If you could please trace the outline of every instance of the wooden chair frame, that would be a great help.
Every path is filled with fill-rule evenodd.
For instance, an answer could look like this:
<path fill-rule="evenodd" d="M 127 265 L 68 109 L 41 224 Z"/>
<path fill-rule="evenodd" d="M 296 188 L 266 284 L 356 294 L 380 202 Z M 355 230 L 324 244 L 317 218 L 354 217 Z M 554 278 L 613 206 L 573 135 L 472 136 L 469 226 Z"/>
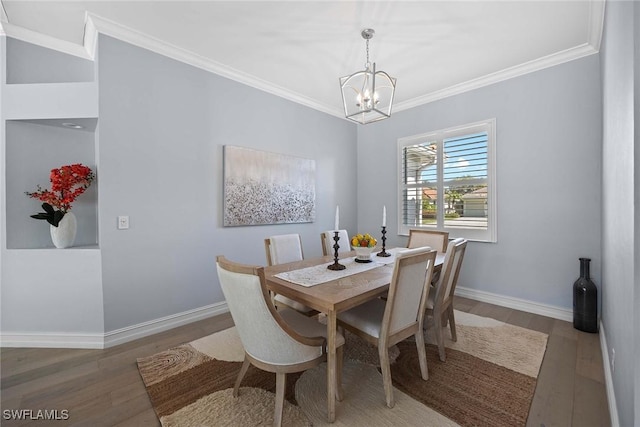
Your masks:
<path fill-rule="evenodd" d="M 453 303 L 454 294 L 465 253 L 467 244 L 466 239 L 456 239 L 449 243 L 449 246 L 441 273 L 440 279 L 435 287 L 435 293 L 433 303 L 433 309 L 427 308 L 426 313 L 427 317 L 431 318 L 431 322 L 425 322 L 425 328 L 433 325 L 439 352 L 439 357 L 442 362 L 446 361 L 446 355 L 442 327 L 450 326 L 451 335 L 453 342 L 457 341 L 457 336 L 455 322 Z M 448 291 L 446 284 L 452 279 L 451 285 Z"/>
<path fill-rule="evenodd" d="M 306 309 L 296 308 L 289 298 L 281 296 L 277 298 L 276 294 L 270 293 L 272 302 L 276 308 L 280 307 L 284 307 L 293 309 L 307 316 L 313 316 L 318 314 L 319 312 L 310 308 L 306 307 Z M 271 238 L 265 238 L 264 241 L 267 263 L 268 267 L 274 265 L 271 255 Z M 298 235 L 300 242 L 300 248 L 303 259 L 304 257 L 304 253 L 302 247 L 301 237 L 302 236 Z M 302 306 L 304 304 L 299 304 Z"/>
<path fill-rule="evenodd" d="M 390 286 L 380 331 L 379 338 L 374 337 L 359 329 L 338 319 L 338 325 L 357 335 L 378 348 L 379 357 L 387 406 L 392 409 L 395 403 L 393 393 L 390 365 L 389 348 L 411 336 L 415 336 L 422 379 L 426 381 L 428 377 L 428 371 L 423 330 L 426 305 L 437 252 L 433 249 L 415 254 L 407 253 L 398 254 L 397 266 L 394 270 Z M 395 333 L 390 334 L 390 326 L 394 308 L 399 308 L 394 305 L 397 290 L 399 273 L 404 266 L 416 263 L 423 263 L 426 259 L 428 263 L 425 272 L 425 279 L 416 322 Z"/>
<path fill-rule="evenodd" d="M 269 295 L 265 279 L 264 268 L 232 262 L 221 255 L 216 258 L 218 264 L 222 269 L 232 272 L 258 276 L 260 283 L 261 291 L 269 311 L 279 326 L 289 335 L 300 344 L 315 347 L 322 347 L 321 355 L 315 359 L 299 363 L 285 365 L 279 364 L 272 364 L 256 359 L 245 351 L 245 357 L 234 386 L 233 396 L 238 397 L 241 383 L 251 363 L 262 370 L 276 374 L 276 393 L 274 419 L 274 426 L 282 426 L 282 412 L 284 404 L 284 396 L 287 373 L 301 372 L 314 367 L 327 360 L 327 343 L 325 338 L 320 336 L 314 337 L 308 337 L 300 334 L 284 321 L 274 306 Z M 336 376 L 338 389 L 336 393 L 338 400 L 342 400 L 342 362 L 337 364 Z M 343 359 L 343 345 L 337 348 L 338 362 Z"/>

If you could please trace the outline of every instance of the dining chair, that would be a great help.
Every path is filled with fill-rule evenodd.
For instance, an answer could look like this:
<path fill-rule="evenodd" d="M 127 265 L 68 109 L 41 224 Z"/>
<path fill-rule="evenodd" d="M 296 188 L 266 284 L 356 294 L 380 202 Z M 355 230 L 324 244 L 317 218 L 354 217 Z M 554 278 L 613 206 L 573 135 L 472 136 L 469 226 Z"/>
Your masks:
<path fill-rule="evenodd" d="M 415 337 L 422 379 L 427 380 L 428 374 L 423 327 L 423 322 L 431 277 L 436 257 L 436 251 L 423 247 L 400 252 L 396 256 L 395 264 L 386 302 L 381 299 L 374 299 L 337 315 L 338 325 L 352 332 L 378 348 L 379 357 L 387 406 L 391 409 L 394 405 L 394 399 L 390 367 L 389 348 L 412 335 Z"/>
<path fill-rule="evenodd" d="M 334 229 L 320 233 L 322 249 L 323 256 L 334 255 L 335 252 L 333 246 L 335 243 L 334 239 L 335 233 Z M 347 252 L 352 251 L 349 236 L 346 230 L 343 229 L 339 230 L 339 242 L 338 240 L 339 247 L 338 251 L 339 255 Z"/>
<path fill-rule="evenodd" d="M 435 230 L 421 229 L 409 229 L 409 238 L 407 248 L 415 248 L 424 246 L 428 246 L 440 253 L 446 252 L 448 242 L 449 232 Z"/>
<path fill-rule="evenodd" d="M 447 248 L 449 232 L 435 230 L 421 229 L 409 229 L 409 239 L 407 244 L 407 248 L 414 248 L 426 246 L 430 247 L 440 253 L 445 253 Z M 433 274 L 431 285 L 435 285 L 440 277 L 440 271 L 438 271 Z"/>
<path fill-rule="evenodd" d="M 291 262 L 304 260 L 301 239 L 299 234 L 274 235 L 264 240 L 267 263 L 269 266 Z M 316 315 L 318 312 L 296 301 L 284 296 L 275 294 L 272 299 L 277 307 L 284 306 L 298 311 L 308 316 Z"/>
<path fill-rule="evenodd" d="M 285 392 L 286 374 L 303 371 L 319 365 L 326 360 L 326 326 L 291 309 L 276 310 L 271 301 L 265 281 L 264 268 L 240 264 L 230 261 L 223 256 L 218 256 L 216 260 L 218 276 L 224 296 L 245 352 L 244 361 L 234 385 L 233 396 L 238 397 L 241 382 L 251 364 L 260 369 L 276 374 L 274 425 L 281 426 Z M 336 368 L 337 396 L 340 401 L 342 395 L 341 384 L 344 337 L 339 331 L 336 339 L 338 364 Z"/>
<path fill-rule="evenodd" d="M 438 347 L 440 360 L 444 362 L 446 358 L 444 342 L 443 329 L 448 324 L 450 328 L 452 340 L 457 342 L 453 302 L 454 294 L 458 279 L 467 244 L 467 240 L 462 238 L 458 238 L 449 242 L 439 281 L 431 290 L 428 296 L 426 307 L 426 314 L 427 322 L 424 323 L 425 328 L 433 327 Z"/>

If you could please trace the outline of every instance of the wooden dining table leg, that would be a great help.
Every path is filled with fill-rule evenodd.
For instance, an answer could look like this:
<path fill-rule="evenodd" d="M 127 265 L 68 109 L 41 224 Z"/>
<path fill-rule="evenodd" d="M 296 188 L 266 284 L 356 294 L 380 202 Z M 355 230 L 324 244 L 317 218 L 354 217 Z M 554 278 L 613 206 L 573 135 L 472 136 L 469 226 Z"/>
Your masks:
<path fill-rule="evenodd" d="M 327 335 L 328 339 L 327 348 L 327 403 L 328 413 L 327 411 L 328 421 L 331 423 L 335 421 L 336 392 L 337 390 L 336 373 L 337 360 L 336 353 L 336 336 L 337 326 L 336 311 L 330 311 L 327 314 Z"/>

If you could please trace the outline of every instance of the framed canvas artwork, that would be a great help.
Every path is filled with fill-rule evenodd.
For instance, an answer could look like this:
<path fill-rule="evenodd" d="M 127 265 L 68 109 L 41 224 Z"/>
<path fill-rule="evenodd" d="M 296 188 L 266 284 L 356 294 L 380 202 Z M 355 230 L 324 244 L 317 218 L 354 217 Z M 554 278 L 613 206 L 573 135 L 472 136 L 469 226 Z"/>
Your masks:
<path fill-rule="evenodd" d="M 315 218 L 315 160 L 228 145 L 224 145 L 224 226 L 239 226 L 313 222 Z"/>

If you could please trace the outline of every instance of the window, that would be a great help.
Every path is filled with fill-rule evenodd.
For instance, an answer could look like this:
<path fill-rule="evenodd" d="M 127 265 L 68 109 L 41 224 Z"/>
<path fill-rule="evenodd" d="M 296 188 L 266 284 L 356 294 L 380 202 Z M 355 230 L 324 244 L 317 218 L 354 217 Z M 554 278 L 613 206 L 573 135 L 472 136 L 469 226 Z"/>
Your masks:
<path fill-rule="evenodd" d="M 497 242 L 496 218 L 495 149 L 495 119 L 486 121 L 404 138 L 398 140 L 399 201 L 398 206 L 399 234 L 408 235 L 410 228 L 427 228 L 448 231 L 451 238 L 464 237 L 470 240 Z"/>

